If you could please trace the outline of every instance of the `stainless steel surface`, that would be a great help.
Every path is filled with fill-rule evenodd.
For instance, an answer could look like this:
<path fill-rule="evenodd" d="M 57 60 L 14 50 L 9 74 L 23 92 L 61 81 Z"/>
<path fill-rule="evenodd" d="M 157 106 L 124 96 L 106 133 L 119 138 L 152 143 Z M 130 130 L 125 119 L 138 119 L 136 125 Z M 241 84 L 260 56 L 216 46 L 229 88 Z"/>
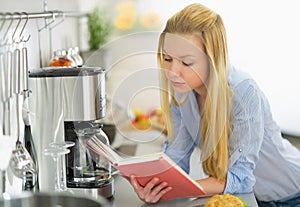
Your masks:
<path fill-rule="evenodd" d="M 4 53 L 0 53 L 0 90 L 1 88 L 0 93 L 0 101 L 4 102 L 4 100 L 5 102 L 7 98 L 6 95 L 6 86 L 7 88 L 6 81 L 5 67 L 4 60 Z"/>
<path fill-rule="evenodd" d="M 31 71 L 30 76 L 30 81 L 32 93 L 39 100 L 47 100 L 51 103 L 39 103 L 45 106 L 49 105 L 53 107 L 63 108 L 63 117 L 64 121 L 84 121 L 97 120 L 103 118 L 105 114 L 105 106 L 106 102 L 105 95 L 105 79 L 104 70 L 97 68 L 84 67 L 80 68 L 51 68 Z"/>
<path fill-rule="evenodd" d="M 10 162 L 10 166 L 12 170 L 16 176 L 21 178 L 23 177 L 25 172 L 29 172 L 36 173 L 36 166 L 30 155 L 24 146 L 20 143 L 18 143 L 16 149 L 12 151 L 12 154 Z"/>
<path fill-rule="evenodd" d="M 112 176 L 108 181 L 100 186 L 101 187 L 95 188 L 68 188 L 72 191 L 78 194 L 83 195 L 85 194 L 93 197 L 94 198 L 104 197 L 104 198 L 108 199 L 112 199 L 114 195 L 115 191 L 114 186 L 114 179 Z"/>
<path fill-rule="evenodd" d="M 6 102 L 5 104 L 6 98 L 6 90 L 5 75 L 4 54 L 2 53 L 0 53 L 0 103 L 1 103 L 3 108 L 2 109 L 2 121 L 0 129 L 4 130 L 3 131 L 2 133 L 5 135 L 11 134 L 8 132 L 7 128 L 8 123 L 6 122 L 7 118 L 7 114 L 8 110 L 6 107 Z"/>
<path fill-rule="evenodd" d="M 100 197 L 96 199 L 91 197 L 91 196 L 79 194 L 52 193 L 25 193 L 18 196 L 13 196 L 5 195 L 5 198 L 0 198 L 0 206 L 3 207 L 104 207 L 109 206 L 106 200 Z"/>
<path fill-rule="evenodd" d="M 1 13 L 0 16 L 0 20 L 10 20 L 29 19 L 45 18 L 70 17 L 83 17 L 87 15 L 87 13 L 79 12 L 72 12 L 54 11 L 45 11 L 45 12 L 27 13 L 24 12 L 20 13 Z"/>
<path fill-rule="evenodd" d="M 26 91 L 28 90 L 28 78 L 29 74 L 28 65 L 28 51 L 26 47 L 23 47 L 21 51 L 22 53 L 22 57 L 23 63 L 22 61 L 23 71 L 23 90 Z"/>
<path fill-rule="evenodd" d="M 72 141 L 76 143 L 79 141 L 74 131 L 77 128 L 103 118 L 105 114 L 105 106 L 106 102 L 105 95 L 105 75 L 104 70 L 98 67 L 86 67 L 59 67 L 45 68 L 30 71 L 29 80 L 29 87 L 32 92 L 29 101 L 30 112 L 34 115 L 31 119 L 32 135 L 36 149 L 37 155 L 39 162 L 39 175 L 38 177 L 41 191 L 53 190 L 54 186 L 54 181 L 50 178 L 54 177 L 54 164 L 52 159 L 44 155 L 43 151 L 50 143 L 55 142 Z M 98 166 L 91 162 L 82 165 L 84 156 L 79 156 L 78 152 L 85 154 L 84 145 L 79 143 L 73 147 L 72 146 L 70 155 L 80 159 L 79 161 L 80 165 L 74 162 L 67 164 L 67 176 L 71 169 L 76 169 L 82 171 Z M 100 187 L 96 174 L 92 175 L 87 175 L 93 179 L 86 182 L 77 182 L 75 187 L 83 188 L 83 183 L 85 188 Z M 82 146 L 79 151 L 75 146 Z M 98 186 L 91 185 L 96 182 Z M 81 178 L 86 178 L 84 174 Z M 88 159 L 92 160 L 91 155 Z"/>

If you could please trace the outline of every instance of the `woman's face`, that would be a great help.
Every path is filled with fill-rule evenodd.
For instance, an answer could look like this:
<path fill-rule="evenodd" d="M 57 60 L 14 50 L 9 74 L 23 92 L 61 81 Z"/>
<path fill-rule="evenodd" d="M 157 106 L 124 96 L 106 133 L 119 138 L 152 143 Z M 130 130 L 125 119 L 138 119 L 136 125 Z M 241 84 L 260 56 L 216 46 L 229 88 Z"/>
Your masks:
<path fill-rule="evenodd" d="M 165 69 L 165 73 L 172 86 L 177 93 L 184 93 L 188 92 L 192 90 L 200 91 L 204 88 L 207 81 L 208 76 L 209 72 L 209 66 L 208 59 L 206 55 L 203 50 L 203 45 L 200 39 L 197 35 L 188 35 L 174 34 L 166 33 L 164 41 L 163 49 L 164 57 L 163 69 Z"/>

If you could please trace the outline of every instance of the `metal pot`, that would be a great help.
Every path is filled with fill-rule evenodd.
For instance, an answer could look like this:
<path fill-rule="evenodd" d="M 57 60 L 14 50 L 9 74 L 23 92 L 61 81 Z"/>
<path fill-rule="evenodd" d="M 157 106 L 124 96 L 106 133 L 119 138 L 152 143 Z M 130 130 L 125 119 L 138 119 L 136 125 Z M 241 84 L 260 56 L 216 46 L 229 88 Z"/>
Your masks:
<path fill-rule="evenodd" d="M 70 206 L 75 207 L 105 207 L 109 206 L 107 201 L 103 198 L 99 197 L 95 199 L 85 194 L 84 196 L 79 194 L 72 194 L 49 192 L 45 193 L 24 193 L 21 195 L 17 195 L 11 196 L 6 194 L 4 197 L 0 197 L 0 206 L 3 207 L 42 207 L 40 206 L 47 207 L 53 207 L 55 206 L 66 207 Z"/>

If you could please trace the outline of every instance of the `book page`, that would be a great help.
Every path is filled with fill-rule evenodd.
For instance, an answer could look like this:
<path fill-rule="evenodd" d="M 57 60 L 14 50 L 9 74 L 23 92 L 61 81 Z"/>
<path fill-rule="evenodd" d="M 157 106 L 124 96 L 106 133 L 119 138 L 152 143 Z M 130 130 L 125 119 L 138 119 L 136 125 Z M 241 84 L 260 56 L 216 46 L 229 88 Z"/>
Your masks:
<path fill-rule="evenodd" d="M 88 140 L 87 142 L 87 146 L 93 151 L 101 156 L 105 158 L 110 162 L 115 165 L 122 161 L 125 158 L 123 158 L 119 155 L 109 146 L 105 144 L 101 141 L 95 136 Z"/>
<path fill-rule="evenodd" d="M 122 157 L 109 146 L 100 141 L 97 137 L 92 137 L 91 139 L 87 141 L 87 146 L 96 153 L 104 157 L 114 165 L 119 165 L 135 163 L 141 162 L 145 162 L 154 160 L 158 160 L 163 154 L 164 153 L 155 153 L 146 155 L 129 157 Z"/>
<path fill-rule="evenodd" d="M 135 156 L 122 159 L 118 164 L 121 165 L 133 164 L 134 163 L 146 162 L 158 160 L 163 156 L 163 153 L 161 152 L 157 152 L 159 153 L 146 154 L 148 155 Z"/>

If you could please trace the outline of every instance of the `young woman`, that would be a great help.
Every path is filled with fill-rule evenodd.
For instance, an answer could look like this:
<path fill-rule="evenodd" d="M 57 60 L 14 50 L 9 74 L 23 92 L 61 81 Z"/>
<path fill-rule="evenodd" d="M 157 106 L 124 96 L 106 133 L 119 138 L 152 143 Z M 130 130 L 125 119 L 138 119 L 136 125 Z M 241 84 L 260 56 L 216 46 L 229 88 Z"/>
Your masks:
<path fill-rule="evenodd" d="M 164 151 L 188 173 L 190 169 L 190 157 L 195 147 L 200 147 L 202 167 L 207 177 L 197 180 L 197 181 L 209 195 L 224 193 L 245 193 L 254 192 L 260 206 L 300 206 L 300 151 L 286 140 L 282 138 L 280 129 L 273 119 L 268 101 L 263 93 L 253 79 L 229 64 L 225 29 L 221 17 L 213 11 L 200 4 L 191 4 L 169 19 L 159 41 L 158 58 L 161 69 L 161 97 L 163 110 L 166 116 L 169 141 L 165 143 Z M 133 175 L 131 182 L 140 199 L 152 203 L 158 202 L 162 195 L 171 190 L 169 185 L 154 178 L 145 186 L 140 186 Z"/>

